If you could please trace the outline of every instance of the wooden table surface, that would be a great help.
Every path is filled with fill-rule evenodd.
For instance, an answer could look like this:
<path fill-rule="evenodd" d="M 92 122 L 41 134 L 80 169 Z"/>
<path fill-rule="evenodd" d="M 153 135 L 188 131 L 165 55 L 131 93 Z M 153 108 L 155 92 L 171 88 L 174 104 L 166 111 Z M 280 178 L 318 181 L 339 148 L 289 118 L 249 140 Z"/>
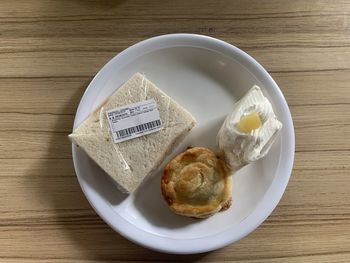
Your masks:
<path fill-rule="evenodd" d="M 259 262 L 350 262 L 350 9 L 350 1 L 259 1 L 97 1 L 1 0 L 0 5 L 0 262 L 42 262 L 147 261 Z M 71 132 L 76 108 L 85 89 L 95 74 L 108 60 L 130 45 L 153 36 L 176 32 L 199 33 L 219 38 L 235 45 L 255 57 L 272 75 L 286 96 L 293 116 L 296 135 L 296 151 L 294 168 L 289 185 L 280 203 L 271 216 L 255 231 L 241 241 L 214 252 L 187 256 L 168 255 L 151 251 L 132 243 L 110 229 L 96 214 L 86 200 L 77 182 L 71 158 L 71 146 L 66 136 Z"/>

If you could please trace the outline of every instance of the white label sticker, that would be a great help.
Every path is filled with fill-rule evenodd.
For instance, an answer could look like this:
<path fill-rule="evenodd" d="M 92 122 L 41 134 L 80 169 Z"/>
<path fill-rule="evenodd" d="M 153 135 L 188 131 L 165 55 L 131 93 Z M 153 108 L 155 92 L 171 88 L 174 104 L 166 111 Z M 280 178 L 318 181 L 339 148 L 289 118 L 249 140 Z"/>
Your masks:
<path fill-rule="evenodd" d="M 148 134 L 158 131 L 162 128 L 162 124 L 155 100 L 151 99 L 149 100 L 117 108 L 106 111 L 107 118 L 109 122 L 110 127 L 112 136 L 115 143 L 121 142 Z"/>

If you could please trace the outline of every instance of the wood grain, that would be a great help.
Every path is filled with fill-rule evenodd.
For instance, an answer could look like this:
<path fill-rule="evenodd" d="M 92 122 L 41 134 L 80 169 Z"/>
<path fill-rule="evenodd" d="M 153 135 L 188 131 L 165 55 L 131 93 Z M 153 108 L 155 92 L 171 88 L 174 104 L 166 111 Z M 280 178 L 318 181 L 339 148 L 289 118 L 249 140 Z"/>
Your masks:
<path fill-rule="evenodd" d="M 0 254 L 0 262 L 151 262 L 158 261 L 249 262 L 349 262 L 350 254 L 350 62 L 350 1 L 307 1 L 226 1 L 140 1 L 104 1 L 5 0 L 0 3 Z M 71 146 L 67 138 L 72 128 L 75 112 L 83 92 L 94 75 L 110 58 L 132 44 L 151 36 L 177 32 L 200 33 L 220 38 L 241 48 L 256 58 L 272 75 L 281 88 L 290 106 L 294 122 L 296 135 L 296 154 L 292 177 L 280 204 L 262 226 L 241 241 L 214 252 L 184 257 L 159 253 L 137 246 L 114 232 L 97 216 L 84 197 L 76 178 L 71 158 Z"/>

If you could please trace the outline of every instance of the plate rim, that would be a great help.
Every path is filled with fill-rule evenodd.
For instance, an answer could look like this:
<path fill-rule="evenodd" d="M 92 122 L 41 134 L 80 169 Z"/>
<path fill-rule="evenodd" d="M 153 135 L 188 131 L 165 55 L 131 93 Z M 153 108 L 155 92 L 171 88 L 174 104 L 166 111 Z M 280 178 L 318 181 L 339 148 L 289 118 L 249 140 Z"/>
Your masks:
<path fill-rule="evenodd" d="M 287 103 L 281 91 L 276 83 L 266 70 L 252 57 L 240 49 L 224 41 L 208 36 L 193 34 L 170 34 L 153 37 L 137 43 L 127 48 L 112 58 L 102 67 L 91 81 L 82 96 L 74 120 L 74 129 L 78 124 L 78 115 L 81 111 L 86 99 L 96 83 L 101 81 L 105 81 L 103 74 L 112 65 L 120 60 L 127 59 L 130 53 L 137 53 L 139 49 L 144 49 L 145 46 L 151 47 L 157 44 L 163 43 L 166 47 L 179 46 L 179 43 L 187 43 L 181 46 L 191 46 L 189 43 L 195 43 L 198 48 L 201 44 L 206 48 L 212 49 L 231 57 L 238 56 L 240 63 L 256 76 L 259 80 L 262 79 L 269 84 L 278 97 L 283 109 L 285 118 L 284 127 L 287 131 L 288 138 L 283 142 L 287 144 L 284 151 L 287 161 L 283 163 L 284 176 L 276 176 L 264 196 L 257 206 L 249 216 L 240 222 L 239 227 L 244 222 L 244 228 L 236 229 L 235 234 L 233 238 L 222 232 L 212 235 L 199 238 L 200 243 L 197 238 L 195 244 L 190 244 L 194 239 L 174 239 L 155 235 L 138 228 L 124 219 L 118 213 L 112 212 L 130 225 L 127 227 L 117 227 L 108 215 L 108 211 L 104 208 L 98 205 L 94 196 L 96 193 L 89 192 L 86 185 L 79 174 L 79 165 L 77 159 L 77 147 L 72 143 L 72 156 L 75 170 L 78 181 L 83 192 L 88 201 L 97 214 L 114 230 L 126 238 L 144 247 L 161 252 L 176 254 L 192 254 L 206 252 L 218 249 L 237 241 L 244 237 L 256 229 L 272 212 L 278 204 L 284 193 L 290 178 L 294 161 L 295 142 L 294 127 L 290 111 Z M 281 157 L 280 160 L 276 171 L 280 170 L 281 162 Z M 142 52 L 143 55 L 149 52 Z M 153 51 L 159 49 L 155 47 Z M 267 198 L 269 202 L 264 201 Z"/>

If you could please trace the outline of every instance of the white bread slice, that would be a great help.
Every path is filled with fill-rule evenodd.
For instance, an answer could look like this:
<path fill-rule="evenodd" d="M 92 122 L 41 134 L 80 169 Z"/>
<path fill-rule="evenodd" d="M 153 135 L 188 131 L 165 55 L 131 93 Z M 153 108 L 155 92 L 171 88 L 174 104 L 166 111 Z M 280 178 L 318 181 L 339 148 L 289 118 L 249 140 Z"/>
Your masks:
<path fill-rule="evenodd" d="M 196 122 L 192 115 L 147 79 L 141 73 L 137 73 L 112 94 L 103 105 L 96 110 L 77 128 L 69 136 L 73 143 L 81 147 L 117 184 L 123 192 L 131 193 L 140 185 L 142 181 L 156 169 L 162 162 L 166 156 L 189 132 L 194 126 Z M 119 143 L 114 143 L 110 133 L 109 125 L 105 111 L 111 109 L 146 100 L 153 98 L 156 101 L 163 127 L 160 131 Z"/>

